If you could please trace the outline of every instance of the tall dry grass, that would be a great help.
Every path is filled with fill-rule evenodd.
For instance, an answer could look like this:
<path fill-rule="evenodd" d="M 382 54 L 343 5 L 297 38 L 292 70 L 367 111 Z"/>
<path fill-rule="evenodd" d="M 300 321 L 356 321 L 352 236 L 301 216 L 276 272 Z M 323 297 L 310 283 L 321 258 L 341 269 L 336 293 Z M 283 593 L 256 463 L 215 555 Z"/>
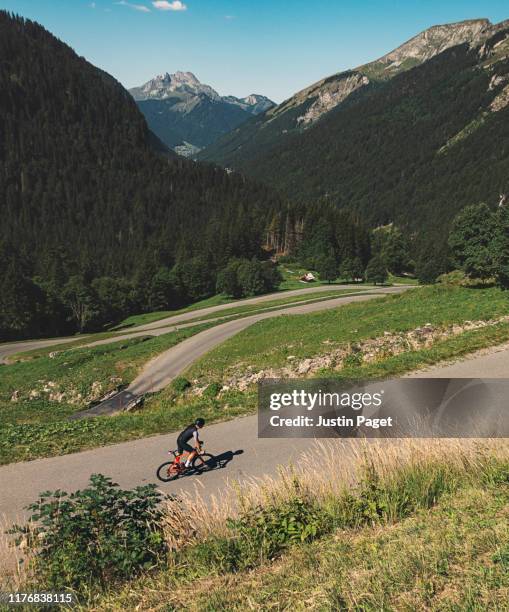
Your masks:
<path fill-rule="evenodd" d="M 317 442 L 313 449 L 303 454 L 295 465 L 280 467 L 277 475 L 246 479 L 240 482 L 230 482 L 219 495 L 205 498 L 199 490 L 166 502 L 165 521 L 165 532 L 169 548 L 178 550 L 212 535 L 222 536 L 228 533 L 227 519 L 258 506 L 276 506 L 292 498 L 297 492 L 320 504 L 331 500 L 348 499 L 362 483 L 368 467 L 374 471 L 379 482 L 397 498 L 399 492 L 404 496 L 412 495 L 417 499 L 430 495 L 429 504 L 436 491 L 451 490 L 461 482 L 479 478 L 489 467 L 493 461 L 509 462 L 509 442 L 502 439 L 385 439 L 381 440 L 334 440 Z M 396 507 L 399 500 L 393 498 L 392 503 Z"/>
<path fill-rule="evenodd" d="M 8 534 L 7 531 L 12 523 L 7 521 L 6 517 L 0 517 L 0 591 L 17 591 L 22 590 L 23 585 L 27 584 L 29 578 L 30 554 L 24 545 L 16 545 L 13 536 Z M 21 523 L 21 521 L 16 522 Z"/>

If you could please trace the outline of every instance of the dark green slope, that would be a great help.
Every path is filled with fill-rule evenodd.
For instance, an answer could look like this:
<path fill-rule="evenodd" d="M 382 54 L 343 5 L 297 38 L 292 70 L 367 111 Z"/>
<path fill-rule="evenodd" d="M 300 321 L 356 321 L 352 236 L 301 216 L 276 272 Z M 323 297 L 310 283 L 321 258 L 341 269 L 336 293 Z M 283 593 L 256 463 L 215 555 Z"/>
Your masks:
<path fill-rule="evenodd" d="M 99 272 L 129 273 L 133 265 L 156 243 L 162 242 L 173 256 L 178 242 L 192 252 L 196 250 L 196 237 L 210 232 L 210 220 L 225 224 L 220 234 L 231 234 L 229 249 L 238 250 L 230 224 L 244 212 L 247 227 L 262 228 L 263 211 L 259 205 L 271 210 L 276 201 L 264 189 L 215 168 L 186 161 L 176 157 L 169 160 L 153 153 L 155 138 L 148 130 L 144 119 L 130 95 L 110 76 L 92 66 L 38 25 L 0 12 L 0 157 L 1 163 L 0 184 L 2 216 L 1 237 L 30 252 L 32 265 L 37 269 L 39 256 L 55 245 L 66 248 L 72 258 L 84 261 Z"/>
<path fill-rule="evenodd" d="M 61 332 L 66 324 L 66 315 L 58 312 L 47 302 L 36 307 L 44 311 L 45 323 L 32 323 L 39 315 L 17 308 L 17 304 L 34 305 L 40 288 L 60 300 L 66 280 L 78 274 L 88 288 L 98 276 L 123 279 L 133 284 L 136 308 L 147 307 L 145 288 L 160 266 L 170 267 L 199 255 L 207 265 L 200 269 L 209 286 L 213 286 L 216 270 L 232 255 L 254 256 L 259 253 L 267 222 L 280 207 L 279 199 L 266 188 L 214 167 L 158 153 L 165 148 L 155 139 L 131 96 L 111 77 L 88 63 L 38 24 L 0 12 L 0 275 L 4 291 L 0 308 L 13 314 L 7 323 L 0 314 L 0 330 L 12 327 L 14 335 Z"/>
<path fill-rule="evenodd" d="M 312 127 L 285 134 L 276 119 L 257 127 L 253 121 L 206 151 L 208 157 L 278 187 L 286 194 L 303 202 L 324 198 L 343 208 L 355 210 L 372 226 L 393 221 L 417 231 L 424 229 L 429 240 L 439 239 L 453 215 L 464 205 L 484 200 L 493 204 L 509 187 L 509 107 L 493 112 L 489 107 L 507 86 L 509 67 L 505 28 L 481 46 L 472 48 L 465 44 L 450 49 L 410 71 L 397 75 L 391 81 L 366 88 L 326 115 Z"/>
<path fill-rule="evenodd" d="M 201 148 L 206 147 L 223 135 L 249 119 L 252 115 L 243 109 L 219 100 L 212 100 L 203 95 L 199 103 L 187 113 L 178 112 L 171 108 L 180 100 L 169 98 L 162 100 L 150 99 L 137 102 L 148 123 L 168 147 L 173 148 L 185 141 Z"/>

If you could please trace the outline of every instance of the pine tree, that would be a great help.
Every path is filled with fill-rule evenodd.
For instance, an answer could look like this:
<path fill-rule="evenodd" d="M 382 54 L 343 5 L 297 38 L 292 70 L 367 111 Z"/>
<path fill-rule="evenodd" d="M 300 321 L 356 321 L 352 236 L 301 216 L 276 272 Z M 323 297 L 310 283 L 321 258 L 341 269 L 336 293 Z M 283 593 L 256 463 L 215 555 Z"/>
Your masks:
<path fill-rule="evenodd" d="M 366 268 L 365 275 L 367 281 L 375 284 L 382 284 L 387 281 L 388 275 L 387 270 L 385 264 L 380 256 L 374 256 L 369 262 Z"/>
<path fill-rule="evenodd" d="M 330 283 L 337 278 L 338 274 L 338 268 L 337 263 L 335 258 L 331 253 L 329 255 L 323 258 L 318 261 L 317 270 L 321 280 Z"/>

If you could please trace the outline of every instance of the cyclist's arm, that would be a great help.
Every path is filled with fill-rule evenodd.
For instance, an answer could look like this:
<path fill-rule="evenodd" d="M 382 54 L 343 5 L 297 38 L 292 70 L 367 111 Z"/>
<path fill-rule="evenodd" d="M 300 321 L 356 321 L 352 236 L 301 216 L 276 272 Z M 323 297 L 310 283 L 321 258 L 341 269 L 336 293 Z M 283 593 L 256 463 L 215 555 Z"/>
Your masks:
<path fill-rule="evenodd" d="M 194 444 L 196 449 L 201 450 L 201 442 L 199 439 L 198 432 L 197 430 L 193 432 Z"/>

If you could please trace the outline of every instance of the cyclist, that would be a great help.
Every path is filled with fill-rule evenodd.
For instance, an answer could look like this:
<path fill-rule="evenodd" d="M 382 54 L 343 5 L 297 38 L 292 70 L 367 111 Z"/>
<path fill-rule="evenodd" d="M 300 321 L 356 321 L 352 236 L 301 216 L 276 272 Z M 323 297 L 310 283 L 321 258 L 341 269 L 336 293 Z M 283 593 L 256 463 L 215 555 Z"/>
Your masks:
<path fill-rule="evenodd" d="M 177 439 L 177 444 L 179 459 L 181 458 L 184 452 L 189 453 L 185 462 L 185 467 L 190 467 L 192 461 L 201 450 L 202 443 L 199 438 L 199 429 L 203 428 L 205 421 L 203 418 L 197 418 L 194 423 L 185 428 L 179 435 Z M 189 442 L 192 440 L 194 444 L 194 449 Z"/>

